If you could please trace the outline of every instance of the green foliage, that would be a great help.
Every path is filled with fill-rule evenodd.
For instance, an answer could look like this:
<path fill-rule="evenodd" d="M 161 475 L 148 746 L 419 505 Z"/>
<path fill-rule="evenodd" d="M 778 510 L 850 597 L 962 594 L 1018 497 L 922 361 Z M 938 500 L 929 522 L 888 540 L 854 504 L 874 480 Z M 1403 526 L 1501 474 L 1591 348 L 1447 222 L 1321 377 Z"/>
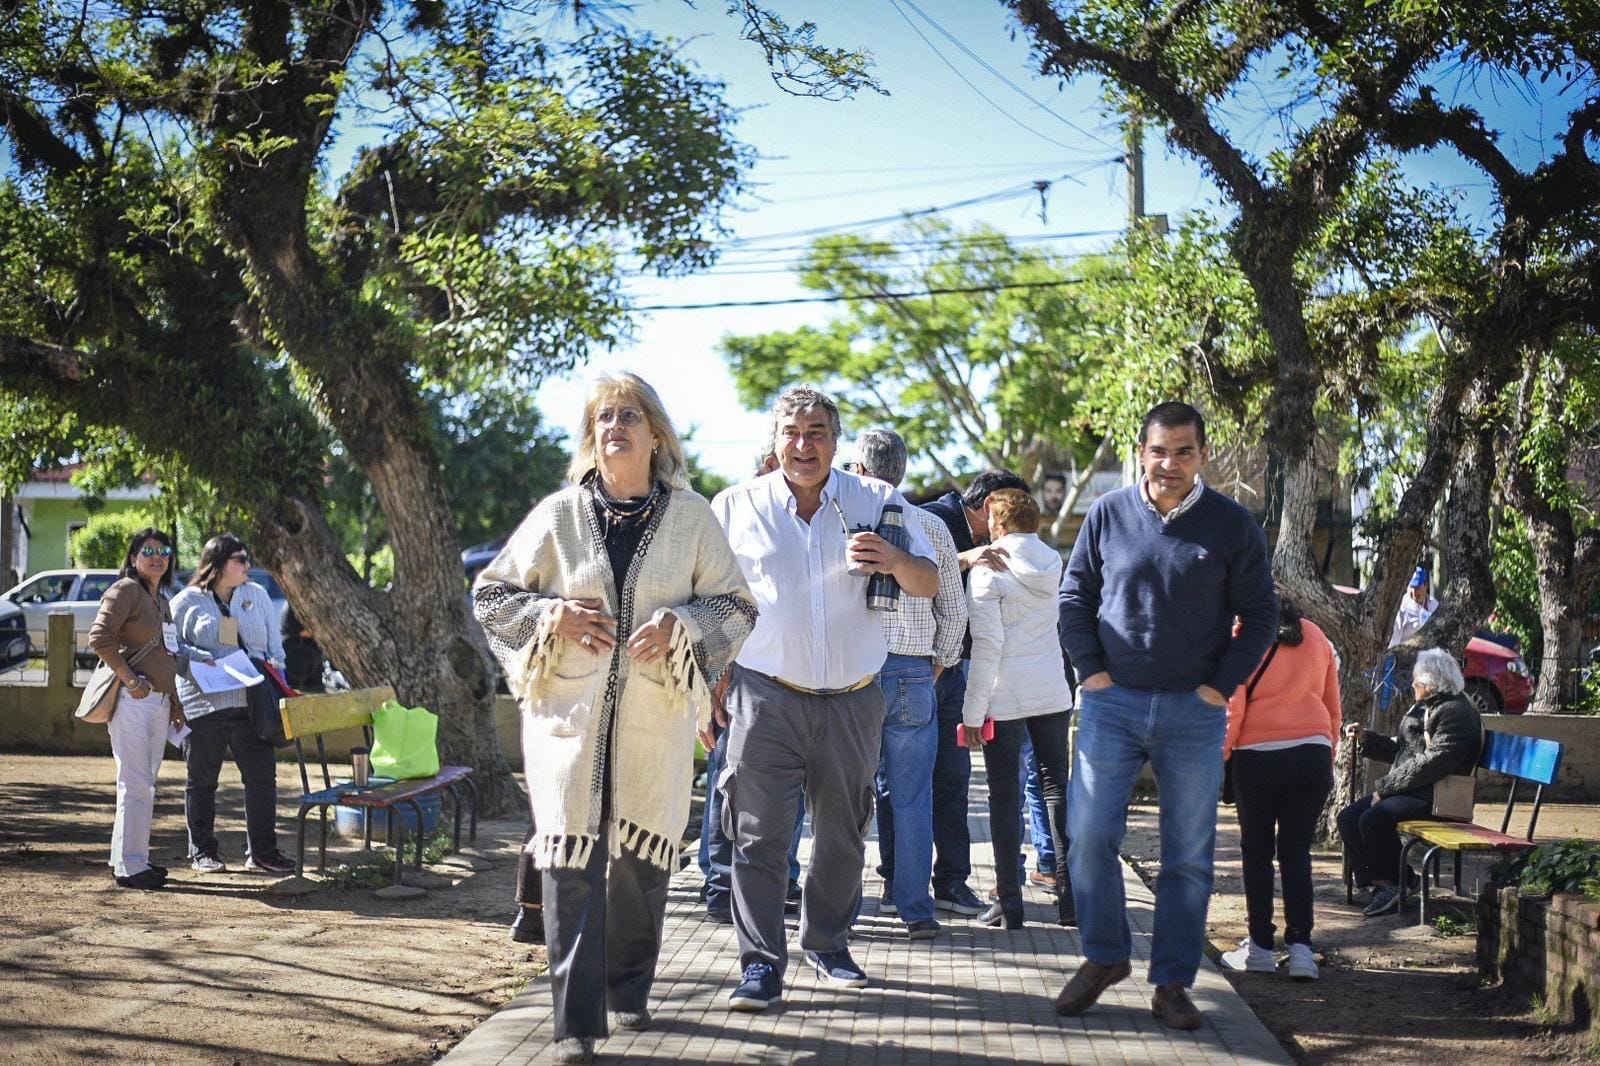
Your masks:
<path fill-rule="evenodd" d="M 90 516 L 85 525 L 72 534 L 70 544 L 70 557 L 76 566 L 89 568 L 120 568 L 134 533 L 158 523 L 154 516 L 143 511 L 102 511 Z"/>
<path fill-rule="evenodd" d="M 1495 528 L 1491 565 L 1495 580 L 1495 629 L 1515 634 L 1520 639 L 1524 661 L 1535 664 L 1543 662 L 1543 630 L 1540 617 L 1540 596 L 1535 560 L 1525 517 L 1513 508 L 1503 508 Z"/>
<path fill-rule="evenodd" d="M 1494 883 L 1502 885 L 1517 885 L 1530 894 L 1545 896 L 1576 893 L 1600 900 L 1600 842 L 1571 839 L 1544 845 L 1506 857 L 1497 862 L 1492 873 Z"/>
<path fill-rule="evenodd" d="M 1429 924 L 1441 935 L 1448 938 L 1476 934 L 1476 919 L 1470 915 L 1461 917 L 1443 914 L 1433 918 Z"/>

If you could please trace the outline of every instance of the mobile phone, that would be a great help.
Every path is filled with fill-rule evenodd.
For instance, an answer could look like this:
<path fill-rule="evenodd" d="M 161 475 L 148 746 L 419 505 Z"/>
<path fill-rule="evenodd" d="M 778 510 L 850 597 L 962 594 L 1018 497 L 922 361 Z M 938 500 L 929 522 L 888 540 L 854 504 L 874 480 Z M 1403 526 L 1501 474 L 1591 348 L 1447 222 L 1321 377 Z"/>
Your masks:
<path fill-rule="evenodd" d="M 993 740 L 995 734 L 994 719 L 986 717 L 980 730 L 981 739 L 986 743 Z M 968 747 L 965 723 L 957 723 L 956 741 L 959 747 Z"/>

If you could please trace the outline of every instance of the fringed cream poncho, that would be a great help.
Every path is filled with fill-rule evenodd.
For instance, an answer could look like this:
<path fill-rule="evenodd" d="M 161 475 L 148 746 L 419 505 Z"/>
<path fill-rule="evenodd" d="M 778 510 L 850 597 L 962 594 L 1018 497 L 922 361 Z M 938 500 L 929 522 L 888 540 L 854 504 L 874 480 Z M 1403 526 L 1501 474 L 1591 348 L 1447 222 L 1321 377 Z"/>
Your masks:
<path fill-rule="evenodd" d="M 612 798 L 608 837 L 613 858 L 624 848 L 661 868 L 675 870 L 677 849 L 689 816 L 695 733 L 710 724 L 710 693 L 754 626 L 757 610 L 737 560 L 704 497 L 664 486 L 623 581 L 615 582 L 589 488 L 580 484 L 553 494 L 538 504 L 475 583 L 472 606 L 523 710 L 524 765 L 536 834 L 526 847 L 538 868 L 584 867 L 599 837 L 606 764 L 610 761 Z M 618 639 L 610 654 L 597 654 L 554 633 L 553 610 L 561 599 L 599 598 L 617 622 Z M 670 612 L 678 618 L 666 660 L 641 666 L 625 653 L 626 639 L 639 625 Z"/>

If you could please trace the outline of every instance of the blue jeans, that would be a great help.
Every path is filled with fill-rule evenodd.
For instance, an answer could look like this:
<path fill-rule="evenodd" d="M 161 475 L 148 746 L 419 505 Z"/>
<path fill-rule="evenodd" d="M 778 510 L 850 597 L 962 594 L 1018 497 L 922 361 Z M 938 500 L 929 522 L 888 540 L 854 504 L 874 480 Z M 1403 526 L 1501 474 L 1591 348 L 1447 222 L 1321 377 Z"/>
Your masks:
<path fill-rule="evenodd" d="M 1022 751 L 1021 788 L 1025 803 L 1030 837 L 1036 852 L 1036 868 L 1040 873 L 1055 874 L 1056 858 L 1054 841 L 1050 826 L 1050 819 L 1043 795 L 1039 769 L 1031 739 L 1024 739 Z"/>
<path fill-rule="evenodd" d="M 717 785 L 726 755 L 728 730 L 713 723 L 717 738 L 715 746 L 707 755 L 706 792 L 698 851 L 698 864 L 704 877 L 704 891 L 707 908 L 714 910 L 731 910 L 732 843 L 723 832 L 722 814 L 723 796 Z M 805 814 L 805 802 L 801 798 L 788 856 L 790 883 L 798 883 L 800 872 L 798 851 Z"/>
<path fill-rule="evenodd" d="M 902 919 L 908 923 L 932 918 L 935 912 L 930 891 L 933 857 L 933 772 L 938 742 L 932 662 L 928 659 L 890 653 L 878 677 L 886 708 L 879 764 L 875 780 L 878 802 L 881 852 L 892 851 L 892 859 L 884 855 L 882 866 L 890 871 L 892 897 Z"/>
<path fill-rule="evenodd" d="M 970 752 L 956 743 L 956 727 L 962 720 L 967 664 L 965 660 L 941 673 L 934 685 L 936 706 L 935 755 L 932 773 L 932 832 L 935 857 L 931 875 L 935 893 L 948 894 L 966 886 L 971 873 L 968 798 L 971 768 Z M 892 809 L 880 803 L 878 809 L 879 874 L 892 885 L 895 879 L 895 829 Z"/>
<path fill-rule="evenodd" d="M 1127 919 L 1119 856 L 1132 789 L 1146 759 L 1153 767 L 1159 794 L 1160 861 L 1149 981 L 1156 985 L 1193 982 L 1204 946 L 1207 905 L 1212 888 L 1216 815 L 1222 775 L 1221 749 L 1226 727 L 1226 709 L 1210 705 L 1193 692 L 1159 692 L 1114 685 L 1098 691 L 1081 690 L 1079 728 L 1068 801 L 1068 862 L 1085 958 L 1102 965 L 1113 965 L 1132 958 L 1132 938 Z"/>

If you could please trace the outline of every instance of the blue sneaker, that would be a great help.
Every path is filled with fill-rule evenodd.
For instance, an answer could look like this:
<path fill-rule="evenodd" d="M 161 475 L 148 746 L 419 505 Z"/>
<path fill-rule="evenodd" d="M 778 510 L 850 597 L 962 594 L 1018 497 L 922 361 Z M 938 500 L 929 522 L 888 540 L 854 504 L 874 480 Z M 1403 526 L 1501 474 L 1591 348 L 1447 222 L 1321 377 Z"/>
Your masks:
<path fill-rule="evenodd" d="M 729 996 L 727 1003 L 730 1010 L 753 1013 L 762 1011 L 781 999 L 781 979 L 772 965 L 764 963 L 752 963 L 744 968 L 741 982 Z"/>
<path fill-rule="evenodd" d="M 868 982 L 867 976 L 854 961 L 847 949 L 843 950 L 819 952 L 807 950 L 804 954 L 805 959 L 828 984 L 843 988 L 860 988 L 866 986 Z"/>

